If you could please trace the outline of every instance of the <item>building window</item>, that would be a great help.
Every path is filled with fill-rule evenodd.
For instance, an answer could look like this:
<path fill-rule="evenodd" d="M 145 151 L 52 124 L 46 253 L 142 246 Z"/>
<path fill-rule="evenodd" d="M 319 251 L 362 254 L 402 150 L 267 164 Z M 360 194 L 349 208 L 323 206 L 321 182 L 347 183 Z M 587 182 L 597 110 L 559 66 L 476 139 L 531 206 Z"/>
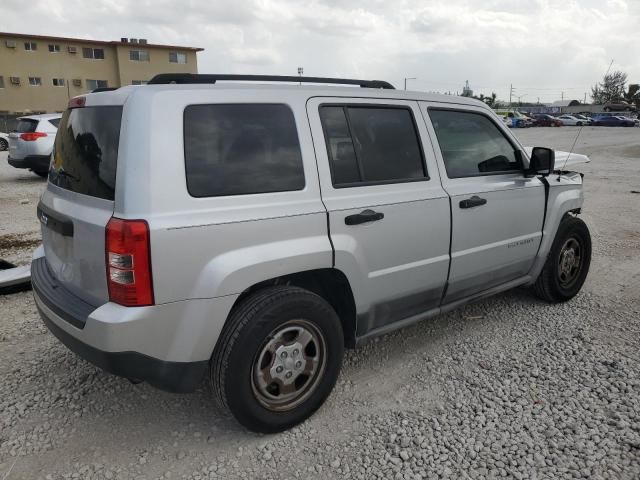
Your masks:
<path fill-rule="evenodd" d="M 149 82 L 148 81 L 138 80 L 132 80 L 132 85 L 145 85 Z"/>
<path fill-rule="evenodd" d="M 24 44 L 25 50 L 30 51 L 36 51 L 37 49 L 37 43 L 33 42 L 25 42 Z"/>
<path fill-rule="evenodd" d="M 108 88 L 108 84 L 107 80 L 99 80 L 87 79 L 86 82 L 86 86 L 89 91 L 96 90 L 94 89 L 101 88 Z"/>
<path fill-rule="evenodd" d="M 49 44 L 48 47 L 49 52 L 54 53 L 59 53 L 60 51 L 60 45 L 58 44 Z"/>
<path fill-rule="evenodd" d="M 29 84 L 32 86 L 41 86 L 41 77 L 29 77 Z"/>
<path fill-rule="evenodd" d="M 169 52 L 169 62 L 171 63 L 186 64 L 187 62 L 187 56 L 185 53 L 175 52 Z"/>
<path fill-rule="evenodd" d="M 4 77 L 2 76 L 0 76 L 0 88 L 4 88 Z"/>
<path fill-rule="evenodd" d="M 148 62 L 150 59 L 149 52 L 146 50 L 130 50 L 129 52 L 129 56 L 131 61 L 144 61 Z"/>
<path fill-rule="evenodd" d="M 53 80 L 52 81 L 54 86 L 61 87 L 65 86 L 65 80 L 62 78 L 53 78 Z"/>
<path fill-rule="evenodd" d="M 93 59 L 104 59 L 104 49 L 98 48 L 83 47 L 83 56 L 84 58 Z"/>

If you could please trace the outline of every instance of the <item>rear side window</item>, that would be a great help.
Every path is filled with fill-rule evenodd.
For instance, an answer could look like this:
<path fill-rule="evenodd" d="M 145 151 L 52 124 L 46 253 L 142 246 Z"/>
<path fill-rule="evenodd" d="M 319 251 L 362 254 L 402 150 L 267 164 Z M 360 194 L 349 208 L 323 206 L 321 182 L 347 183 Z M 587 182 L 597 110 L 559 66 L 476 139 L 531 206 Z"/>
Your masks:
<path fill-rule="evenodd" d="M 403 107 L 343 106 L 322 106 L 320 111 L 331 169 L 333 186 L 340 187 L 381 184 L 422 180 L 428 179 L 417 132 L 411 111 Z"/>
<path fill-rule="evenodd" d="M 58 128 L 60 123 L 61 119 L 50 119 L 48 120 L 54 127 Z"/>
<path fill-rule="evenodd" d="M 305 186 L 302 158 L 293 112 L 288 106 L 279 104 L 209 104 L 187 106 L 184 112 L 184 146 L 187 187 L 190 194 L 195 197 L 204 197 L 251 194 L 300 190 Z"/>
<path fill-rule="evenodd" d="M 38 120 L 26 119 L 19 119 L 15 132 L 20 133 L 26 133 L 35 132 L 39 123 Z"/>
<path fill-rule="evenodd" d="M 429 109 L 429 115 L 435 131 L 449 178 L 457 178 L 507 173 L 523 170 L 520 157 L 516 153 L 514 147 L 491 119 L 484 115 L 479 113 L 444 110 Z"/>
<path fill-rule="evenodd" d="M 117 161 L 122 111 L 122 106 L 99 106 L 66 110 L 60 122 L 53 150 L 53 162 L 49 174 L 49 182 L 60 187 L 78 193 L 109 200 L 114 200 Z"/>

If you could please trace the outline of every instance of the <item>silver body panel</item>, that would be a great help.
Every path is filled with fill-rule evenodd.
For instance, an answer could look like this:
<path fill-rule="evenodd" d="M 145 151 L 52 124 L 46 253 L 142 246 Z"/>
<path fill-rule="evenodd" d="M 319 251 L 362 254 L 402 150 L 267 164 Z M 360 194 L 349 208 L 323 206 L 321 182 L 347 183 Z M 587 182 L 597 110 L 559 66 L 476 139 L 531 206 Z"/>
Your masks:
<path fill-rule="evenodd" d="M 218 84 L 214 85 L 165 85 L 123 88 L 87 96 L 87 105 L 124 105 L 114 201 L 109 202 L 71 193 L 50 185 L 42 198 L 43 204 L 73 219 L 77 234 L 69 241 L 43 229 L 45 257 L 58 279 L 75 295 L 99 305 L 80 331 L 55 315 L 36 297 L 39 306 L 63 329 L 87 344 L 106 351 L 136 351 L 159 359 L 184 362 L 209 359 L 234 302 L 244 291 L 263 281 L 298 272 L 335 267 L 343 273 L 351 285 L 362 338 L 391 330 L 452 307 L 535 279 L 541 269 L 563 214 L 582 205 L 581 177 L 570 174 L 551 184 L 546 219 L 544 215 L 545 189 L 542 181 L 519 173 L 461 179 L 448 179 L 426 108 L 432 104 L 477 110 L 493 115 L 486 105 L 468 99 L 399 91 L 328 87 Z M 204 198 L 192 198 L 186 188 L 183 137 L 183 111 L 187 105 L 210 103 L 276 103 L 288 105 L 294 113 L 304 166 L 305 187 L 300 191 Z M 413 111 L 430 179 L 416 182 L 337 189 L 333 188 L 318 107 L 323 102 L 405 105 Z M 108 302 L 104 260 L 104 227 L 111 216 L 146 220 L 149 225 L 155 306 L 127 308 Z M 383 221 L 347 227 L 343 218 L 368 208 L 385 213 Z M 459 200 L 480 193 L 488 199 L 487 205 L 469 210 L 458 209 Z M 514 144 L 523 148 L 497 117 L 496 122 Z"/>

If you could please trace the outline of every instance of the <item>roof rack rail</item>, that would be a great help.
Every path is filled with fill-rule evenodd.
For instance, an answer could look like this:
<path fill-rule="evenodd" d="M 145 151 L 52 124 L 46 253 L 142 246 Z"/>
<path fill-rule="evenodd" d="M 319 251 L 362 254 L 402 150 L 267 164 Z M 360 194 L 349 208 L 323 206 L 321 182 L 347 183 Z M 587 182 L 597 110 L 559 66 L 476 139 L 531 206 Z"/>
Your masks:
<path fill-rule="evenodd" d="M 155 75 L 148 83 L 148 85 L 157 84 L 206 84 L 215 83 L 218 81 L 255 81 L 278 82 L 305 83 L 333 84 L 346 85 L 356 85 L 365 88 L 395 89 L 389 82 L 378 80 L 364 80 L 335 78 L 292 76 L 258 75 L 216 74 L 167 73 Z"/>
<path fill-rule="evenodd" d="M 94 89 L 89 93 L 96 93 L 110 91 L 116 90 L 120 87 L 100 87 L 95 89 Z"/>

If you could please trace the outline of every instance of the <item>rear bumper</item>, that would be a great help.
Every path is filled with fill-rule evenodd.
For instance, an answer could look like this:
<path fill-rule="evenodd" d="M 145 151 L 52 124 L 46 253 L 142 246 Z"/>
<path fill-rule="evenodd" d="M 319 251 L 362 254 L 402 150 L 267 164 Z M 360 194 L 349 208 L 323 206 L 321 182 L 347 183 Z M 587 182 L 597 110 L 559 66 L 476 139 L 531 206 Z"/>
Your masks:
<path fill-rule="evenodd" d="M 191 300 L 147 307 L 124 307 L 110 302 L 100 306 L 90 305 L 78 298 L 57 281 L 47 266 L 45 256 L 32 261 L 32 282 L 35 302 L 46 326 L 68 348 L 95 365 L 113 374 L 147 382 L 161 389 L 173 392 L 188 392 L 196 389 L 206 374 L 210 358 L 227 315 L 236 297 L 232 296 L 215 299 L 205 299 Z"/>
<path fill-rule="evenodd" d="M 30 169 L 35 171 L 39 171 L 46 172 L 49 168 L 50 160 L 50 156 L 46 155 L 29 155 L 21 159 L 17 159 L 12 157 L 8 157 L 8 163 L 12 166 L 16 168 L 25 168 Z"/>

